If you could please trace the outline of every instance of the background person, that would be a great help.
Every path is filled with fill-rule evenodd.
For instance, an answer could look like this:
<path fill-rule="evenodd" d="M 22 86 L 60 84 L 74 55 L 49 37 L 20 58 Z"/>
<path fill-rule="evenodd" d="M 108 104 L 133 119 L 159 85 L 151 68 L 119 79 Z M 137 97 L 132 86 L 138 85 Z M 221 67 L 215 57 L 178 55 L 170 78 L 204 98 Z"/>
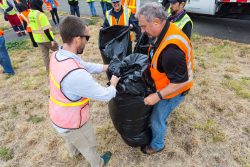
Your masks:
<path fill-rule="evenodd" d="M 14 75 L 15 73 L 11 64 L 11 62 L 6 48 L 5 43 L 4 33 L 0 28 L 0 63 L 2 66 L 4 70 L 3 73 L 10 75 Z"/>
<path fill-rule="evenodd" d="M 31 10 L 28 16 L 28 18 L 33 35 L 35 41 L 38 45 L 40 47 L 44 62 L 47 72 L 49 71 L 49 61 L 50 59 L 49 54 L 49 50 L 55 51 L 58 49 L 58 45 L 54 38 L 53 32 L 50 30 L 51 26 L 46 15 L 43 12 L 42 7 L 43 1 L 41 0 L 31 0 L 30 2 Z"/>
<path fill-rule="evenodd" d="M 79 17 L 80 17 L 79 5 L 77 4 L 79 4 L 78 1 L 79 0 L 68 0 L 68 4 L 70 5 L 70 9 L 71 15 L 75 15 Z"/>
<path fill-rule="evenodd" d="M 186 12 L 184 8 L 187 0 L 168 0 L 170 3 L 170 8 L 171 14 L 168 18 L 168 20 L 172 22 L 178 26 L 189 38 L 190 39 L 191 37 L 193 25 L 193 23 L 191 19 L 187 13 Z"/>
<path fill-rule="evenodd" d="M 17 35 L 19 37 L 23 35 L 26 35 L 25 30 L 17 14 L 13 4 L 12 4 L 7 0 L 0 0 L 0 7 L 4 12 L 4 17 L 5 21 L 9 21 L 9 22 L 11 25 L 13 29 Z"/>

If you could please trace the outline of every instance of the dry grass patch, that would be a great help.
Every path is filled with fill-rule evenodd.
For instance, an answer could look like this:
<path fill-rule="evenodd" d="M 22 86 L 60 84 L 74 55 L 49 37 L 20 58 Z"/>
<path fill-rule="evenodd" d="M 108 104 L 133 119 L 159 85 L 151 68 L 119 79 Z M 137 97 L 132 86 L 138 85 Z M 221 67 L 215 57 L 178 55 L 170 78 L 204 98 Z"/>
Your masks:
<path fill-rule="evenodd" d="M 192 38 L 196 65 L 195 84 L 186 98 L 185 102 L 172 113 L 168 121 L 168 134 L 165 141 L 166 149 L 159 154 L 148 156 L 141 153 L 139 148 L 132 148 L 126 145 L 114 128 L 108 113 L 107 102 L 91 101 L 91 118 L 96 132 L 98 144 L 97 149 L 99 153 L 109 150 L 114 154 L 108 166 L 113 167 L 163 167 L 167 166 L 174 167 L 226 166 L 241 167 L 249 167 L 250 163 L 250 119 L 249 81 L 250 75 L 250 46 L 228 41 L 205 37 L 194 34 Z M 15 76 L 8 77 L 0 74 L 0 163 L 2 167 L 16 166 L 32 167 L 36 166 L 75 167 L 85 166 L 89 165 L 81 155 L 71 159 L 68 155 L 62 139 L 56 132 L 51 125 L 48 114 L 48 98 L 49 92 L 47 75 L 39 48 L 33 48 L 29 40 L 13 44 L 15 49 L 8 50 L 16 72 Z M 98 31 L 102 21 L 97 18 L 88 18 L 91 37 L 82 58 L 87 61 L 102 63 L 98 47 Z M 107 79 L 105 74 L 94 76 L 102 85 L 106 85 Z M 55 38 L 61 43 L 58 33 Z"/>

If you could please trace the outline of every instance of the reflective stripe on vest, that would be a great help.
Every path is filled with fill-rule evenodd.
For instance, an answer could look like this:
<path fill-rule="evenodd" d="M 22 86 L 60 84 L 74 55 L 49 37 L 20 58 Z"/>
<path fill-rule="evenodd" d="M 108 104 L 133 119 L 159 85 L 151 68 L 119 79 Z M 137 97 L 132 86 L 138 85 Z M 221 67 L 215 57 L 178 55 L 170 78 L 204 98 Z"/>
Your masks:
<path fill-rule="evenodd" d="M 152 58 L 150 70 L 152 79 L 154 80 L 156 87 L 157 90 L 160 90 L 166 87 L 170 82 L 170 81 L 165 73 L 163 73 L 159 72 L 157 68 L 158 64 L 158 59 L 162 51 L 170 44 L 174 44 L 178 46 L 178 48 L 182 50 L 185 55 L 186 63 L 188 71 L 188 79 L 189 83 L 184 87 L 171 94 L 166 96 L 167 99 L 172 98 L 191 88 L 193 84 L 193 71 L 194 67 L 193 60 L 193 56 L 191 43 L 189 39 L 186 36 L 177 26 L 172 23 L 171 22 L 168 30 L 164 37 L 159 46 L 156 50 Z"/>
<path fill-rule="evenodd" d="M 85 123 L 86 123 L 89 118 L 89 99 L 87 98 L 80 98 L 80 99 L 76 101 L 72 101 L 67 98 L 63 93 L 61 90 L 61 81 L 71 72 L 77 69 L 81 69 L 80 64 L 73 59 L 72 58 L 60 61 L 59 62 L 56 58 L 56 53 L 54 52 L 51 57 L 50 64 L 50 96 L 49 107 L 50 117 L 53 123 L 59 127 L 69 129 L 75 129 L 79 128 Z"/>
<path fill-rule="evenodd" d="M 123 12 L 118 20 L 118 22 L 115 17 L 110 14 L 110 13 L 112 10 L 112 9 L 106 12 L 106 17 L 108 21 L 110 26 L 118 25 L 125 26 L 129 26 L 129 18 L 131 13 L 129 8 L 123 7 Z"/>
<path fill-rule="evenodd" d="M 183 28 L 186 24 L 187 23 L 190 21 L 192 25 L 192 29 L 193 27 L 193 23 L 190 17 L 186 14 L 185 14 L 183 18 L 180 20 L 176 22 L 173 23 L 176 24 L 180 29 L 184 29 Z"/>
<path fill-rule="evenodd" d="M 10 6 L 8 5 L 6 0 L 2 0 L 2 3 L 0 3 L 0 7 L 4 10 L 5 10 Z M 7 12 L 9 16 L 10 15 L 15 15 L 16 13 L 14 6 L 13 9 L 11 11 Z"/>
<path fill-rule="evenodd" d="M 41 13 L 39 12 L 41 11 L 35 10 L 31 10 L 28 16 L 29 24 L 31 28 L 35 42 L 40 43 L 46 42 L 50 42 L 50 41 L 47 37 L 44 32 L 44 30 L 48 29 L 52 26 L 49 25 L 44 27 L 41 27 L 40 19 L 39 18 Z M 50 30 L 50 33 L 53 39 L 53 34 Z"/>
<path fill-rule="evenodd" d="M 127 2 L 127 6 L 131 11 L 132 14 L 136 14 L 136 0 L 126 0 Z"/>

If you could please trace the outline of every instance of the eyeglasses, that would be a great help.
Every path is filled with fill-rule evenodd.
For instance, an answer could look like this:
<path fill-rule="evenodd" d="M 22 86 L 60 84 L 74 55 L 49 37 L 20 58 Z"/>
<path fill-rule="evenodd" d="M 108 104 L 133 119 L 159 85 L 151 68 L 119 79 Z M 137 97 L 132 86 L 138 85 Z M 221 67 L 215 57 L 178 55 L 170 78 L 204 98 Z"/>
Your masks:
<path fill-rule="evenodd" d="M 87 42 L 88 40 L 89 42 L 90 36 L 86 35 L 85 35 L 80 35 L 81 38 L 85 37 Z"/>
<path fill-rule="evenodd" d="M 119 3 L 121 1 L 117 1 L 115 2 L 111 2 L 114 4 Z"/>

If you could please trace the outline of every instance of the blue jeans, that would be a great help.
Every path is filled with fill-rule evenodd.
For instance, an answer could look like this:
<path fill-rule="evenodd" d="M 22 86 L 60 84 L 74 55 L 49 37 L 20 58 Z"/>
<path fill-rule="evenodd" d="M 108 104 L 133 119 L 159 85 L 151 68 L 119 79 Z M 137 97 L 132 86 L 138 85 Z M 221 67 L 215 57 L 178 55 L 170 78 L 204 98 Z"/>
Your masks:
<path fill-rule="evenodd" d="M 179 95 L 173 98 L 159 101 L 153 108 L 151 119 L 152 139 L 150 145 L 153 149 L 158 151 L 159 150 L 163 148 L 164 148 L 164 140 L 167 130 L 167 128 L 166 121 L 170 113 L 184 100 L 185 96 Z"/>
<path fill-rule="evenodd" d="M 8 53 L 5 46 L 5 40 L 4 36 L 0 36 L 0 63 L 3 67 L 4 69 L 4 73 L 10 74 L 14 74 L 14 71 L 12 66 L 11 63 Z"/>
<path fill-rule="evenodd" d="M 70 9 L 71 15 L 75 15 L 79 17 L 80 17 L 79 6 L 77 5 L 70 5 Z"/>
<path fill-rule="evenodd" d="M 96 10 L 94 4 L 94 2 L 88 2 L 90 10 L 91 10 L 91 14 L 92 16 L 96 16 Z"/>
<path fill-rule="evenodd" d="M 100 2 L 102 9 L 104 17 L 106 12 L 107 11 L 107 7 L 106 2 Z"/>

